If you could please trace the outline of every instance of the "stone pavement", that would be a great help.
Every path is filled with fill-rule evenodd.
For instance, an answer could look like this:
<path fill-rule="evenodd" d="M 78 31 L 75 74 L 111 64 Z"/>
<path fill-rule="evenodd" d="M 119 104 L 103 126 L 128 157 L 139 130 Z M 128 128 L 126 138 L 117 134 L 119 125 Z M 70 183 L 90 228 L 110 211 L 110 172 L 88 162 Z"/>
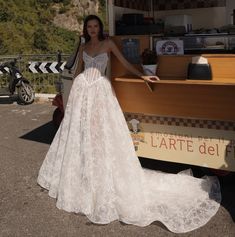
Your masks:
<path fill-rule="evenodd" d="M 217 214 L 203 227 L 191 232 L 183 234 L 174 234 L 170 232 L 162 225 L 157 221 L 146 227 L 140 227 L 124 224 L 118 221 L 115 221 L 107 225 L 99 225 L 91 223 L 85 216 L 66 212 L 56 208 L 55 204 L 55 200 L 49 197 L 46 192 L 37 185 L 36 180 L 38 171 L 55 133 L 55 130 L 51 122 L 52 114 L 55 108 L 48 103 L 36 103 L 26 106 L 21 106 L 4 99 L 0 99 L 0 132 L 1 136 L 0 143 L 0 237 L 23 237 L 27 236 L 40 237 L 100 237 L 117 237 L 121 236 L 132 237 L 150 237 L 154 236 L 159 237 L 171 237 L 175 236 L 184 237 L 235 237 L 235 193 L 234 174 L 220 178 L 222 188 L 223 202 Z M 175 164 L 163 164 L 145 159 L 141 159 L 141 164 L 146 167 L 157 168 L 164 170 L 168 169 L 172 172 L 176 172 L 183 167 Z M 200 169 L 193 168 L 196 173 L 200 174 Z"/>

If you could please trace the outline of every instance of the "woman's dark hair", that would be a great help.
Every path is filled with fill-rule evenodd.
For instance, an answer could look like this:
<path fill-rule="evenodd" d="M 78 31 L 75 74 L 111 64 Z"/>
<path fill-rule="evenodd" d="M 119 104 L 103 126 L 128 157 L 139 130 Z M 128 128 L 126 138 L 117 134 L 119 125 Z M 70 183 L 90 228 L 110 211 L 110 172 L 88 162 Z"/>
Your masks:
<path fill-rule="evenodd" d="M 83 31 L 83 35 L 85 39 L 85 42 L 88 42 L 90 39 L 90 37 L 87 31 L 87 25 L 90 20 L 96 20 L 98 21 L 100 30 L 98 36 L 99 40 L 104 40 L 105 38 L 103 31 L 103 24 L 101 20 L 98 16 L 94 15 L 89 15 L 85 18 L 84 22 Z"/>

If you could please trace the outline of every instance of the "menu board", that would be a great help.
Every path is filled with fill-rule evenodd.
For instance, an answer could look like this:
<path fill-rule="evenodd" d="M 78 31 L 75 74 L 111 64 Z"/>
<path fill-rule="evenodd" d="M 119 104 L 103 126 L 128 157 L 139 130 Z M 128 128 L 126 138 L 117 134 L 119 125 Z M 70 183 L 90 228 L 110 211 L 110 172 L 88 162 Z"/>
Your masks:
<path fill-rule="evenodd" d="M 135 39 L 129 38 L 127 39 L 123 39 L 122 42 L 122 52 L 124 56 L 130 63 L 135 64 L 139 64 L 141 63 L 140 50 L 140 44 L 139 39 Z"/>

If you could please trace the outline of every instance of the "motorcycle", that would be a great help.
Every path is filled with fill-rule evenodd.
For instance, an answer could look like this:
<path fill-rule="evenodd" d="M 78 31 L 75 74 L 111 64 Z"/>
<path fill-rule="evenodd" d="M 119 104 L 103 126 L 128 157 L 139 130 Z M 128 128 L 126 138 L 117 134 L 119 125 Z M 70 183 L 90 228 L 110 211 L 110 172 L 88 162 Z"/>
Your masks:
<path fill-rule="evenodd" d="M 6 62 L 0 65 L 0 70 L 5 72 L 9 74 L 10 78 L 8 88 L 3 88 L 0 92 L 1 95 L 4 95 L 13 96 L 17 90 L 18 99 L 20 104 L 32 104 L 35 98 L 35 94 L 34 91 L 29 82 L 23 75 L 17 67 L 16 68 L 17 58 L 12 61 Z"/>

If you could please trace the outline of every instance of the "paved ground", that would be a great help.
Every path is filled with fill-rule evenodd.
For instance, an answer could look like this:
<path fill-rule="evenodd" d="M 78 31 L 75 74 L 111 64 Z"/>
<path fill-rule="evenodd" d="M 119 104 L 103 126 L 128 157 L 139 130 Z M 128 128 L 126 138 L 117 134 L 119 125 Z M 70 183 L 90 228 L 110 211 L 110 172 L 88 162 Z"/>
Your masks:
<path fill-rule="evenodd" d="M 48 103 L 25 106 L 20 106 L 0 97 L 0 132 L 1 136 L 0 143 L 0 236 L 3 237 L 11 236 L 16 237 L 32 236 L 37 237 L 70 237 L 79 236 L 84 237 L 89 236 L 115 237 L 123 236 L 132 237 L 145 236 L 170 237 L 174 236 L 185 237 L 235 237 L 235 193 L 234 174 L 220 178 L 222 188 L 223 200 L 222 204 L 216 216 L 212 218 L 210 222 L 200 229 L 184 234 L 177 235 L 170 232 L 159 223 L 155 222 L 148 226 L 143 228 L 125 224 L 115 221 L 107 225 L 98 225 L 90 223 L 85 216 L 69 213 L 59 210 L 55 207 L 55 200 L 49 197 L 36 183 L 37 174 L 40 166 L 48 149 L 55 132 L 51 122 L 52 114 L 54 108 Z M 141 159 L 142 166 L 157 168 L 174 172 L 187 167 L 150 161 Z M 201 169 L 192 168 L 199 177 L 202 171 Z"/>

